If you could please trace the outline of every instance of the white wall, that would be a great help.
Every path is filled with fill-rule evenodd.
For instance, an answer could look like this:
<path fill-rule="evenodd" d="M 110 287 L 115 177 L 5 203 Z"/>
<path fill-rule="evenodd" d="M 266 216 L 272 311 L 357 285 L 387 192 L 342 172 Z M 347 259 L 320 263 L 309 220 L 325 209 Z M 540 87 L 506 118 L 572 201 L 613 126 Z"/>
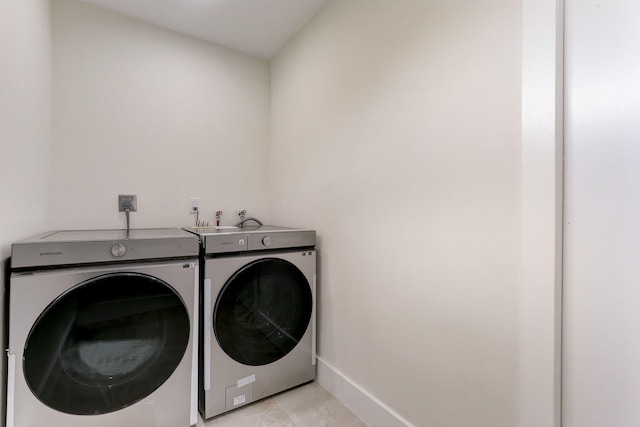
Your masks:
<path fill-rule="evenodd" d="M 563 141 L 563 0 L 524 0 L 522 4 L 522 189 L 522 212 L 521 235 L 522 242 L 521 275 L 518 305 L 518 397 L 519 427 L 560 427 L 561 391 L 560 377 L 561 363 L 562 239 Z"/>
<path fill-rule="evenodd" d="M 317 228 L 320 237 L 319 328 L 319 353 L 321 360 L 415 426 L 515 426 L 517 417 L 516 335 L 520 221 L 520 81 L 520 3 L 503 0 L 437 2 L 433 1 L 342 0 L 331 3 L 272 63 L 272 137 L 269 148 L 272 216 L 288 224 Z"/>
<path fill-rule="evenodd" d="M 42 231 L 46 228 L 47 209 L 46 202 L 51 117 L 50 106 L 51 78 L 50 68 L 51 46 L 49 1 L 43 0 L 22 0 L 7 3 L 0 7 L 0 187 L 0 289 L 4 290 L 7 284 L 5 273 L 12 242 Z M 1 359 L 0 384 L 4 384 L 5 358 L 4 351 Z M 0 330 L 4 330 L 4 304 L 0 304 Z M 0 401 L 4 401 L 4 385 L 0 389 Z M 0 407 L 0 424 L 4 416 L 4 407 Z"/>
<path fill-rule="evenodd" d="M 613 0 L 604 2 L 567 0 L 566 51 L 566 181 L 564 319 L 563 352 L 563 427 L 640 426 L 640 363 L 640 261 L 640 228 L 638 224 L 640 216 L 640 143 L 640 91 L 638 46 L 640 42 L 640 3 L 633 0 Z"/>
<path fill-rule="evenodd" d="M 274 62 L 270 170 L 274 192 L 265 196 L 269 64 L 98 9 L 66 0 L 54 0 L 54 127 L 53 170 L 48 183 L 50 22 L 47 0 L 22 0 L 0 10 L 0 134 L 3 188 L 0 229 L 1 259 L 6 262 L 11 242 L 48 228 L 124 227 L 124 218 L 114 210 L 117 193 L 138 193 L 141 211 L 132 215 L 134 227 L 173 226 L 193 220 L 185 211 L 189 196 L 201 196 L 204 215 L 210 220 L 216 209 L 225 209 L 224 222 L 234 222 L 233 209 L 247 208 L 251 213 L 286 224 L 316 227 L 320 236 L 321 357 L 326 366 L 334 367 L 415 425 L 515 425 L 516 377 L 516 290 L 519 238 L 519 91 L 520 19 L 518 5 L 488 0 L 469 6 L 468 2 L 396 1 L 336 1 Z M 214 158 L 219 169 L 191 167 Z M 263 209 L 269 197 L 274 202 L 271 211 Z"/>
<path fill-rule="evenodd" d="M 189 214 L 189 196 L 201 197 L 202 218 L 213 221 L 216 210 L 224 210 L 222 224 L 236 223 L 238 218 L 234 211 L 247 209 L 250 214 L 268 219 L 266 185 L 266 154 L 269 113 L 269 63 L 73 0 L 53 0 L 53 149 L 49 199 L 50 227 L 54 229 L 121 228 L 125 226 L 124 214 L 117 212 L 117 194 L 138 194 L 138 212 L 131 214 L 132 227 L 173 227 L 192 224 L 194 216 Z"/>

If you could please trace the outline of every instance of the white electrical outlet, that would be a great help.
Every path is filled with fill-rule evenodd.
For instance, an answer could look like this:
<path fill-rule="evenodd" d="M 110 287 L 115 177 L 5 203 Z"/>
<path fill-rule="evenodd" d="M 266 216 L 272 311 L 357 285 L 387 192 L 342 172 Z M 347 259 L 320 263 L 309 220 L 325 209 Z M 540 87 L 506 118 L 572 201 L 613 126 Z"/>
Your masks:
<path fill-rule="evenodd" d="M 191 197 L 190 200 L 190 213 L 195 214 L 199 209 L 200 198 L 198 197 Z"/>

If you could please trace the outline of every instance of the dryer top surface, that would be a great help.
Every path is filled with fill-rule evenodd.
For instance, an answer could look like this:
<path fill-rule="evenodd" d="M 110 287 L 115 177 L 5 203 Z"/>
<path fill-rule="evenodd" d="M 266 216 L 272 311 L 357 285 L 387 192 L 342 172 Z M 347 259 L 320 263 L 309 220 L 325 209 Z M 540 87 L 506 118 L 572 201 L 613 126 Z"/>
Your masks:
<path fill-rule="evenodd" d="M 268 225 L 246 225 L 242 227 L 234 226 L 217 226 L 195 227 L 186 227 L 183 229 L 202 236 L 240 234 L 248 234 L 264 232 L 279 233 L 290 233 L 302 231 L 312 231 L 310 230 Z"/>

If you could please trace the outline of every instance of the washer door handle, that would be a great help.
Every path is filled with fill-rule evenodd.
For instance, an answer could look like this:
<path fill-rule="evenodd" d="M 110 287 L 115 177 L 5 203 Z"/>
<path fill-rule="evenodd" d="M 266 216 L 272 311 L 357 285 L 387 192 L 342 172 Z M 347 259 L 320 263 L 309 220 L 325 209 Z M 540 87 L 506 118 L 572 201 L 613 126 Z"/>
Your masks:
<path fill-rule="evenodd" d="M 8 365 L 7 376 L 6 417 L 6 427 L 14 427 L 14 407 L 15 381 L 15 354 L 10 353 L 10 350 L 6 350 L 7 351 Z"/>
<path fill-rule="evenodd" d="M 212 304 L 211 299 L 211 279 L 204 279 L 204 321 L 203 327 L 204 329 L 203 333 L 204 337 L 203 350 L 203 362 L 204 390 L 207 391 L 211 389 L 211 334 L 213 333 L 212 326 L 212 313 L 211 308 Z"/>

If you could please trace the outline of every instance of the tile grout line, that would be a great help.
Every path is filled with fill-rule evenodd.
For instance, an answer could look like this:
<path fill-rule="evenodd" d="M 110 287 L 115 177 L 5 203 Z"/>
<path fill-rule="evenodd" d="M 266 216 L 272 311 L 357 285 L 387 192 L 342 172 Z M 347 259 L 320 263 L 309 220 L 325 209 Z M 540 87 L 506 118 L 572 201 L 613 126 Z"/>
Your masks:
<path fill-rule="evenodd" d="M 303 421 L 303 425 L 298 424 L 290 412 L 283 406 L 279 400 L 277 395 L 272 397 L 278 405 L 284 412 L 294 425 L 296 427 L 305 427 L 304 423 Z"/>

